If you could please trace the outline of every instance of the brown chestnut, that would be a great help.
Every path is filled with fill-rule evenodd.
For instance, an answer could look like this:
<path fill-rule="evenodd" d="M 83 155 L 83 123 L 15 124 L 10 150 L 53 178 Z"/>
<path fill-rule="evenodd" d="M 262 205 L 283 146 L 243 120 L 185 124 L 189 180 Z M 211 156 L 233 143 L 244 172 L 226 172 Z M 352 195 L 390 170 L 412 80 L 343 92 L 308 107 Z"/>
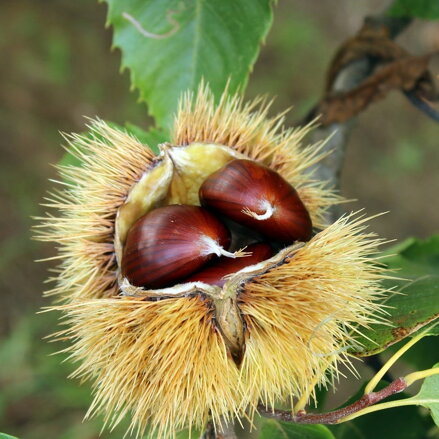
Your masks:
<path fill-rule="evenodd" d="M 226 227 L 211 213 L 202 207 L 183 205 L 171 205 L 156 209 L 138 219 L 131 228 L 128 233 L 122 258 L 122 273 L 134 285 L 149 288 L 162 288 L 172 285 L 199 269 L 216 255 L 229 257 L 248 256 L 241 252 L 231 253 L 226 250 L 230 244 L 230 234 Z"/>
<path fill-rule="evenodd" d="M 236 272 L 250 265 L 253 265 L 263 261 L 271 257 L 273 253 L 271 246 L 265 243 L 255 243 L 245 248 L 251 255 L 245 258 L 233 259 L 225 257 L 221 257 L 217 260 L 211 262 L 208 266 L 193 274 L 184 280 L 184 282 L 190 282 L 201 281 L 205 283 L 222 287 L 226 281 L 225 276 Z"/>
<path fill-rule="evenodd" d="M 262 165 L 250 160 L 235 159 L 208 177 L 200 187 L 199 196 L 202 205 L 213 209 L 225 216 L 239 223 L 255 230 L 267 237 L 280 242 L 288 244 L 298 240 L 305 241 L 311 239 L 312 229 L 312 224 L 309 213 L 293 187 L 278 173 Z"/>

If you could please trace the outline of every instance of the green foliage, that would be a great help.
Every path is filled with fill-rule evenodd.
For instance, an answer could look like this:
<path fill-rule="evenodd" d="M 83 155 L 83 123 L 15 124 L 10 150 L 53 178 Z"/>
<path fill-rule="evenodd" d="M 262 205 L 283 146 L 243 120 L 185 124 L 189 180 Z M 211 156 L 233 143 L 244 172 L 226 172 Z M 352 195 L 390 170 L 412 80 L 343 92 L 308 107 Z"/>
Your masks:
<path fill-rule="evenodd" d="M 328 428 L 322 425 L 310 425 L 282 422 L 272 419 L 264 419 L 262 423 L 258 439 L 336 439 Z"/>
<path fill-rule="evenodd" d="M 439 426 L 439 374 L 436 374 L 425 379 L 420 390 L 418 394 L 413 397 L 406 400 L 411 402 L 417 405 L 421 405 L 429 409 L 432 417 L 437 426 Z M 439 362 L 432 367 L 439 368 Z"/>
<path fill-rule="evenodd" d="M 17 439 L 16 437 L 3 433 L 0 433 L 0 439 Z"/>
<path fill-rule="evenodd" d="M 203 77 L 207 81 L 216 96 L 221 94 L 230 76 L 229 91 L 233 92 L 245 85 L 249 74 L 258 54 L 259 46 L 267 33 L 272 21 L 271 0 L 224 0 L 220 1 L 210 0 L 181 1 L 177 0 L 127 0 L 122 2 L 117 0 L 105 0 L 108 4 L 108 23 L 112 25 L 114 30 L 113 45 L 122 49 L 122 68 L 130 68 L 132 85 L 140 91 L 140 98 L 147 102 L 150 112 L 155 118 L 158 125 L 169 127 L 181 93 L 186 90 L 195 90 Z"/>
<path fill-rule="evenodd" d="M 395 270 L 394 275 L 405 279 L 403 280 L 385 280 L 384 285 L 389 288 L 394 288 L 397 292 L 385 300 L 386 310 L 389 314 L 387 318 L 392 325 L 376 324 L 363 331 L 364 336 L 359 340 L 362 345 L 361 350 L 355 349 L 354 353 L 361 356 L 371 355 L 380 352 L 393 343 L 403 338 L 439 316 L 439 234 L 425 240 L 419 240 L 412 238 L 387 251 L 388 256 L 383 261 L 390 269 Z M 437 326 L 432 332 L 437 334 Z"/>
<path fill-rule="evenodd" d="M 426 19 L 439 19 L 439 0 L 396 0 L 390 9 L 389 13 L 392 15 L 397 16 L 414 17 Z"/>

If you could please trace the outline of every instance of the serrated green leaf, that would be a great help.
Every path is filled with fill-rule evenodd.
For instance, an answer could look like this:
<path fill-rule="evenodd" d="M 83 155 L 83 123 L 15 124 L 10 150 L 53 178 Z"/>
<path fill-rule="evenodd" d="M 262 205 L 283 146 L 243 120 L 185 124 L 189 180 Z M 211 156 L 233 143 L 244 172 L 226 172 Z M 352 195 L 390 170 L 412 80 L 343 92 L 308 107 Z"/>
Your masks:
<path fill-rule="evenodd" d="M 230 77 L 229 89 L 230 93 L 243 88 L 258 54 L 260 45 L 269 30 L 272 20 L 272 0 L 183 0 L 105 0 L 108 4 L 108 22 L 114 28 L 113 45 L 122 50 L 122 68 L 130 68 L 132 85 L 139 90 L 141 99 L 148 103 L 149 111 L 155 118 L 159 126 L 170 126 L 180 96 L 183 91 L 196 89 L 202 78 L 208 82 L 215 96 L 219 96 L 223 91 Z"/>
<path fill-rule="evenodd" d="M 428 19 L 439 19 L 439 0 L 396 0 L 389 10 L 389 14 L 395 16 L 414 17 Z"/>
<path fill-rule="evenodd" d="M 264 418 L 262 422 L 258 439 L 336 439 L 331 432 L 326 426 L 320 425 L 312 425 L 298 424 L 276 421 L 278 420 Z"/>
<path fill-rule="evenodd" d="M 367 356 L 381 352 L 388 346 L 404 338 L 430 322 L 435 321 L 439 316 L 439 234 L 425 240 L 410 239 L 386 253 L 395 253 L 382 261 L 389 267 L 395 270 L 395 275 L 405 279 L 400 281 L 386 280 L 384 286 L 394 289 L 401 294 L 394 294 L 385 300 L 389 314 L 388 319 L 391 325 L 375 324 L 366 330 L 362 330 L 364 336 L 359 341 L 363 347 L 359 349 L 353 349 L 352 353 L 359 356 Z M 439 326 L 437 326 L 429 333 L 433 335 L 438 334 Z"/>
<path fill-rule="evenodd" d="M 17 439 L 16 437 L 3 433 L 0 433 L 0 439 Z"/>

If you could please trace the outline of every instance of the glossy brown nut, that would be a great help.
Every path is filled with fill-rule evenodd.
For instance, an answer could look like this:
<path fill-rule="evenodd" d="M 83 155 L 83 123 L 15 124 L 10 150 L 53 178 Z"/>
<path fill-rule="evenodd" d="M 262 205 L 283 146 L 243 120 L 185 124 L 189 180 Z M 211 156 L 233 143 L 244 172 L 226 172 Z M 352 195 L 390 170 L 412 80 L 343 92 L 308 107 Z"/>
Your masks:
<path fill-rule="evenodd" d="M 138 219 L 129 231 L 125 245 L 122 260 L 122 273 L 133 285 L 148 288 L 161 288 L 174 285 L 178 281 L 182 279 L 199 269 L 215 256 L 215 252 L 221 247 L 227 249 L 230 244 L 230 234 L 226 227 L 211 213 L 205 209 L 197 206 L 177 205 L 172 205 L 156 209 Z"/>
<path fill-rule="evenodd" d="M 251 252 L 250 256 L 241 258 L 233 259 L 222 256 L 217 260 L 211 262 L 208 266 L 193 274 L 183 281 L 190 282 L 201 281 L 205 283 L 222 287 L 226 281 L 225 276 L 236 272 L 250 265 L 253 265 L 263 261 L 271 257 L 273 253 L 271 246 L 265 243 L 256 243 L 245 248 L 245 252 Z"/>
<path fill-rule="evenodd" d="M 312 230 L 312 224 L 309 213 L 293 187 L 281 176 L 276 172 L 251 160 L 241 160 L 237 159 L 230 162 L 222 168 L 208 177 L 202 185 L 199 192 L 200 201 L 202 205 L 213 209 L 235 221 L 259 232 L 271 239 L 287 244 L 297 241 L 306 241 L 311 238 Z"/>

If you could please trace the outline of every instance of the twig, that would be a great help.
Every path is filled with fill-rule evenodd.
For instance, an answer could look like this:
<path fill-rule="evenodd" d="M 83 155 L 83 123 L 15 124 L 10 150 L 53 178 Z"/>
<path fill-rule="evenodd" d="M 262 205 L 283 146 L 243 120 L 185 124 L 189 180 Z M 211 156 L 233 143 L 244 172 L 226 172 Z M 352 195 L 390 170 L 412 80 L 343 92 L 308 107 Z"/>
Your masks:
<path fill-rule="evenodd" d="M 325 413 L 307 413 L 304 411 L 300 411 L 296 414 L 282 410 L 275 410 L 271 411 L 262 406 L 258 407 L 259 412 L 264 416 L 277 419 L 283 421 L 301 424 L 335 424 L 350 415 L 371 406 L 392 395 L 400 392 L 406 389 L 407 384 L 404 378 L 398 378 L 386 387 L 379 391 L 366 394 L 354 403 L 340 409 Z"/>
<path fill-rule="evenodd" d="M 370 381 L 365 388 L 365 394 L 355 402 L 340 409 L 324 413 L 312 413 L 308 414 L 305 410 L 299 410 L 295 412 L 274 409 L 270 411 L 261 404 L 258 407 L 259 412 L 264 416 L 274 418 L 282 421 L 303 424 L 335 424 L 347 421 L 371 412 L 393 407 L 414 404 L 419 404 L 419 401 L 412 402 L 412 398 L 408 398 L 376 405 L 379 402 L 388 397 L 404 390 L 415 382 L 431 376 L 439 374 L 439 367 L 418 371 L 396 379 L 380 391 L 373 392 L 374 388 L 393 364 L 409 349 L 416 343 L 428 334 L 431 328 L 427 328 L 399 349 L 380 369 Z"/>
<path fill-rule="evenodd" d="M 329 185 L 339 189 L 340 185 L 340 176 L 344 158 L 345 151 L 349 136 L 355 119 L 353 118 L 348 121 L 343 123 L 334 123 L 327 126 L 322 126 L 314 130 L 311 135 L 311 143 L 321 142 L 331 136 L 329 140 L 325 143 L 324 151 L 329 153 L 325 158 L 311 169 L 315 178 L 322 181 L 327 181 Z M 369 57 L 364 57 L 348 64 L 339 71 L 332 84 L 330 93 L 340 93 L 349 91 L 355 88 L 371 75 L 375 69 L 377 61 Z M 385 27 L 390 37 L 394 38 L 410 24 L 411 20 L 402 18 L 396 18 L 383 16 L 366 17 L 365 24 L 369 26 L 380 26 Z M 328 222 L 334 222 L 343 212 L 339 206 L 335 206 L 330 211 L 327 218 Z M 305 122 L 316 117 L 312 110 L 309 115 L 305 118 Z"/>

